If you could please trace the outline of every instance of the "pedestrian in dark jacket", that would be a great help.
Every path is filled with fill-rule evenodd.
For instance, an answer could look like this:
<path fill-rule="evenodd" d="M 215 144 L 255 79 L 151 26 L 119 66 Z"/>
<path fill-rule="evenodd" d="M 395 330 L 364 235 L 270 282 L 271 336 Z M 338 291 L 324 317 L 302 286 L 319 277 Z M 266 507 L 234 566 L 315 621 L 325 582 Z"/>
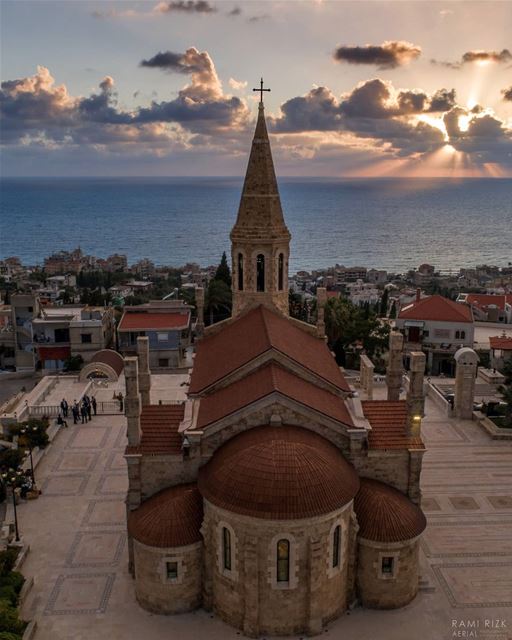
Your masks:
<path fill-rule="evenodd" d="M 66 400 L 64 399 L 63 399 L 60 404 L 60 405 L 64 419 L 65 418 L 68 416 L 68 404 Z"/>
<path fill-rule="evenodd" d="M 77 424 L 79 420 L 80 414 L 79 407 L 77 403 L 75 402 L 72 407 L 72 412 L 74 423 L 75 424 Z"/>
<path fill-rule="evenodd" d="M 94 415 L 95 417 L 97 414 L 97 402 L 94 396 L 91 397 L 91 402 Z"/>
<path fill-rule="evenodd" d="M 88 402 L 86 405 L 87 414 L 89 422 L 92 418 L 92 409 L 91 402 Z"/>
<path fill-rule="evenodd" d="M 81 420 L 82 424 L 87 423 L 88 419 L 87 408 L 85 404 L 86 403 L 82 403 L 81 410 L 80 409 L 81 416 Z"/>

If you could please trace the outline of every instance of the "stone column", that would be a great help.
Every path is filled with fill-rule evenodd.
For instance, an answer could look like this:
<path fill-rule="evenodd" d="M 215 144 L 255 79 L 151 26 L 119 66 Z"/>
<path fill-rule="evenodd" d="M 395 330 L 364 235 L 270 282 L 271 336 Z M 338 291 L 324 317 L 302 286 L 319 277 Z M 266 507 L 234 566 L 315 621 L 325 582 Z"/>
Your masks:
<path fill-rule="evenodd" d="M 373 393 L 374 371 L 374 365 L 370 359 L 365 355 L 360 356 L 360 372 L 361 388 L 366 392 L 367 400 L 373 400 Z"/>
<path fill-rule="evenodd" d="M 322 620 L 323 602 L 321 596 L 321 589 L 322 583 L 325 579 L 324 548 L 320 538 L 311 538 L 309 541 L 309 565 L 308 569 L 309 573 L 308 579 L 309 583 L 308 603 L 309 607 L 307 623 L 307 629 L 308 635 L 316 635 L 322 632 Z"/>
<path fill-rule="evenodd" d="M 196 306 L 197 311 L 196 334 L 197 337 L 201 337 L 203 334 L 205 325 L 204 324 L 204 316 L 205 296 L 203 287 L 198 287 L 195 292 Z"/>
<path fill-rule="evenodd" d="M 402 382 L 403 366 L 403 335 L 398 331 L 391 331 L 389 339 L 389 357 L 386 375 L 387 393 L 387 400 L 392 401 L 398 401 L 400 397 L 400 390 Z"/>
<path fill-rule="evenodd" d="M 244 611 L 243 630 L 244 634 L 250 637 L 259 637 L 259 594 L 258 571 L 258 537 L 249 535 L 245 537 L 243 548 L 244 578 L 243 582 L 244 588 Z"/>
<path fill-rule="evenodd" d="M 474 350 L 467 347 L 463 347 L 456 352 L 454 357 L 456 362 L 455 391 L 454 408 L 455 416 L 462 419 L 472 419 L 474 399 L 476 375 L 477 375 L 478 357 Z"/>
<path fill-rule="evenodd" d="M 423 386 L 426 358 L 425 354 L 420 351 L 410 353 L 410 381 L 406 401 L 407 407 L 408 433 L 413 437 L 420 437 L 421 425 L 421 419 L 424 415 L 424 399 Z"/>
<path fill-rule="evenodd" d="M 140 421 L 141 405 L 139 393 L 138 374 L 138 361 L 137 357 L 126 357 L 124 360 L 124 367 L 126 390 L 125 403 L 125 415 L 127 419 L 127 430 L 128 444 L 131 446 L 138 446 L 140 443 Z"/>
<path fill-rule="evenodd" d="M 325 313 L 324 308 L 327 301 L 327 292 L 325 287 L 317 287 L 317 328 L 318 336 L 325 339 L 325 322 L 324 315 Z"/>
<path fill-rule="evenodd" d="M 138 380 L 142 406 L 146 406 L 150 404 L 151 373 L 149 367 L 149 338 L 145 336 L 138 336 L 137 341 L 138 367 Z"/>

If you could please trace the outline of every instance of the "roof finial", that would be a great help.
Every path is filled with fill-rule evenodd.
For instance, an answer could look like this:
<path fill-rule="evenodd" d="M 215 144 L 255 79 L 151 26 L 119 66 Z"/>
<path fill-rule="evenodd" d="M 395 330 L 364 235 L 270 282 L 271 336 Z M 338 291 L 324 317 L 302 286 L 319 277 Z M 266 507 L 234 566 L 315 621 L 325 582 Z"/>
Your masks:
<path fill-rule="evenodd" d="M 263 106 L 263 92 L 265 91 L 269 92 L 272 90 L 268 88 L 263 88 L 263 83 L 264 85 L 263 78 L 261 78 L 260 83 L 260 88 L 253 88 L 253 91 L 257 91 L 260 92 L 260 105 Z"/>

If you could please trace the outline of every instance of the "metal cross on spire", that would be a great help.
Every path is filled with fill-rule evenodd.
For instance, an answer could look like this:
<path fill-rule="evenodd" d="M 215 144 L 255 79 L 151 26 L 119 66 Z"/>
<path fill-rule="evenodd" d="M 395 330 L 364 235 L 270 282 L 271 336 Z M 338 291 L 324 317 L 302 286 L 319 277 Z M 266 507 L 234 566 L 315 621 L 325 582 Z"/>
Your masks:
<path fill-rule="evenodd" d="M 260 83 L 260 88 L 253 88 L 253 91 L 257 91 L 260 92 L 260 104 L 263 104 L 263 92 L 269 92 L 272 90 L 268 88 L 263 88 L 263 83 L 264 85 L 263 78 L 261 78 Z"/>

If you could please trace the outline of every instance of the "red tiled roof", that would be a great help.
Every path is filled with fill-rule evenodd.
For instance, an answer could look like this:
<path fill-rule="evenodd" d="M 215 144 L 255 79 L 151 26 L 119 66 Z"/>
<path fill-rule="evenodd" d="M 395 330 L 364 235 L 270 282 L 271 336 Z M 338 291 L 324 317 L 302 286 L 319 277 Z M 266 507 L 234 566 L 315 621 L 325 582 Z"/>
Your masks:
<path fill-rule="evenodd" d="M 274 349 L 284 354 L 300 365 L 344 391 L 351 390 L 324 341 L 309 334 L 293 324 L 286 318 L 263 307 L 259 306 L 234 321 L 218 333 L 203 339 L 198 343 L 191 379 L 189 393 L 197 393 L 269 350 Z"/>
<path fill-rule="evenodd" d="M 276 391 L 288 397 L 351 427 L 355 426 L 342 399 L 329 391 L 322 389 L 273 363 L 267 363 L 266 365 L 245 377 L 202 398 L 200 404 L 197 427 L 202 428 Z"/>
<path fill-rule="evenodd" d="M 118 331 L 168 330 L 184 329 L 189 326 L 190 316 L 190 312 L 182 313 L 174 312 L 147 312 L 125 311 L 118 326 Z"/>
<path fill-rule="evenodd" d="M 122 356 L 117 352 L 111 349 L 104 349 L 95 353 L 91 360 L 92 363 L 100 363 L 108 365 L 119 375 L 123 370 L 124 366 L 124 362 Z"/>
<path fill-rule="evenodd" d="M 506 310 L 505 309 L 505 301 L 512 305 L 512 296 L 501 295 L 481 294 L 474 294 L 472 293 L 467 295 L 466 300 L 468 304 L 474 305 L 483 309 L 487 309 L 490 305 L 494 305 L 502 311 Z"/>
<path fill-rule="evenodd" d="M 38 354 L 41 361 L 52 360 L 66 360 L 71 354 L 71 350 L 69 346 L 37 346 Z"/>
<path fill-rule="evenodd" d="M 359 527 L 358 537 L 371 541 L 388 543 L 409 540 L 418 536 L 423 532 L 426 526 L 426 520 L 422 510 L 411 502 L 406 496 L 396 489 L 384 483 L 368 478 L 360 478 L 360 489 L 354 500 L 354 509 L 357 516 Z"/>
<path fill-rule="evenodd" d="M 491 349 L 506 350 L 512 350 L 512 337 L 498 336 L 494 336 L 489 338 L 490 345 Z"/>
<path fill-rule="evenodd" d="M 368 444 L 370 449 L 397 449 L 424 448 L 424 445 L 420 438 L 413 438 L 407 435 L 407 407 L 405 401 L 391 401 L 384 400 L 380 401 L 362 401 L 363 413 L 370 423 L 372 429 L 369 433 L 368 438 Z"/>
<path fill-rule="evenodd" d="M 457 303 L 450 300 L 439 295 L 434 295 L 412 302 L 401 309 L 398 319 L 407 319 L 454 322 L 459 322 L 472 323 L 473 319 L 471 307 L 462 303 Z"/>
<path fill-rule="evenodd" d="M 128 530 L 131 536 L 143 544 L 154 547 L 177 547 L 189 545 L 201 540 L 200 530 L 203 517 L 203 501 L 195 483 L 190 483 L 176 486 L 166 489 L 154 495 L 128 514 Z"/>
<path fill-rule="evenodd" d="M 181 453 L 182 436 L 178 433 L 179 424 L 183 420 L 185 404 L 177 405 L 149 405 L 142 408 L 140 420 L 142 433 L 139 452 L 145 455 L 167 454 L 178 455 Z"/>
<path fill-rule="evenodd" d="M 282 425 L 255 427 L 231 439 L 215 452 L 214 456 L 199 472 L 198 486 L 203 497 L 219 507 L 239 514 L 266 519 L 298 519 L 312 517 L 332 512 L 344 506 L 353 499 L 359 488 L 359 480 L 356 472 L 335 446 L 314 432 L 302 428 Z"/>

